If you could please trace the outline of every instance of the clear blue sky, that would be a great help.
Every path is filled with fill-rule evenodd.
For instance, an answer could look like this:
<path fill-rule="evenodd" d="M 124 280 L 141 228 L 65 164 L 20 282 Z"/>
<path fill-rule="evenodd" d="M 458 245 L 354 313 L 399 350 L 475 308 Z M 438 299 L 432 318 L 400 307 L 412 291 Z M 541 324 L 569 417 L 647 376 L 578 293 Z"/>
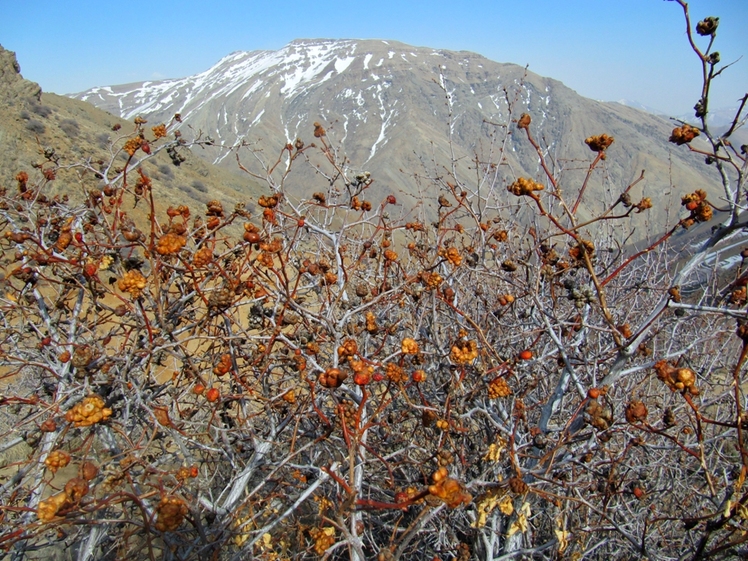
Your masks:
<path fill-rule="evenodd" d="M 699 95 L 697 59 L 687 46 L 681 9 L 676 3 L 663 0 L 464 0 L 392 1 L 322 0 L 292 1 L 186 0 L 176 1 L 0 0 L 0 45 L 16 52 L 25 77 L 40 83 L 45 92 L 70 93 L 96 86 L 184 76 L 204 71 L 226 54 L 239 50 L 278 49 L 295 38 L 373 38 L 397 40 L 417 46 L 474 51 L 496 61 L 529 65 L 531 71 L 560 80 L 586 97 L 605 100 L 632 99 L 674 115 L 689 111 Z M 721 16 L 717 45 L 724 62 L 743 58 L 721 78 L 713 97 L 713 107 L 730 107 L 748 90 L 748 0 L 690 0 L 693 22 L 708 15 Z"/>

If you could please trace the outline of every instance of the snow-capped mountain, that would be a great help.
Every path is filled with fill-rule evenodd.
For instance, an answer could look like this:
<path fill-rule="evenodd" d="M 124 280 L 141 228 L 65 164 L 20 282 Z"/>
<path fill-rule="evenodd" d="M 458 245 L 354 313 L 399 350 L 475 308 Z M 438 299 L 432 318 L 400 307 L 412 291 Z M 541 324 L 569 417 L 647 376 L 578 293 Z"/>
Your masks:
<path fill-rule="evenodd" d="M 470 168 L 475 161 L 502 160 L 505 180 L 520 174 L 539 175 L 538 156 L 521 135 L 511 134 L 504 143 L 504 132 L 523 111 L 533 116 L 533 131 L 572 189 L 578 188 L 589 151 L 583 141 L 589 135 L 608 133 L 616 138 L 607 161 L 607 185 L 598 180 L 599 194 L 589 198 L 600 207 L 646 169 L 645 194 L 660 196 L 673 185 L 704 184 L 709 171 L 697 157 L 666 143 L 673 125 L 665 119 L 615 103 L 603 103 L 584 98 L 554 79 L 541 77 L 517 65 L 497 63 L 477 54 L 408 46 L 399 42 L 371 40 L 296 40 L 277 51 L 234 52 L 203 73 L 184 78 L 95 88 L 73 96 L 128 119 L 140 114 L 153 122 L 169 120 L 174 113 L 181 113 L 183 124 L 210 136 L 217 145 L 230 146 L 242 141 L 256 143 L 268 155 L 277 155 L 282 146 L 298 138 L 311 141 L 314 121 L 324 124 L 331 139 L 348 158 L 351 170 L 370 170 L 380 191 L 401 192 L 414 203 L 421 198 L 422 183 L 416 177 L 425 173 L 442 174 L 454 154 L 467 181 L 476 176 Z M 215 148 L 204 152 L 214 163 L 236 168 L 236 162 L 225 149 Z"/>

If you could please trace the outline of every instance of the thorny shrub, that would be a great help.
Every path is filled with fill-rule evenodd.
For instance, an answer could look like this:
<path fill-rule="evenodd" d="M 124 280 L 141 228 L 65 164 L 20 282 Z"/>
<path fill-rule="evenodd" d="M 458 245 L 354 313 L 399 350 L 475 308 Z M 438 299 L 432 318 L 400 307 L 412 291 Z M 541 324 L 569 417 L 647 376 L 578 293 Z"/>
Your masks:
<path fill-rule="evenodd" d="M 113 155 L 127 154 L 124 169 L 86 170 L 105 179 L 85 193 L 83 204 L 45 194 L 63 163 L 50 157 L 32 176 L 22 171 L 0 197 L 4 275 L 0 294 L 3 450 L 26 443 L 31 454 L 4 465 L 0 490 L 0 544 L 15 558 L 57 544 L 74 549 L 79 559 L 449 559 L 631 557 L 696 559 L 745 553 L 748 536 L 748 415 L 745 400 L 745 361 L 748 351 L 745 298 L 729 297 L 746 284 L 743 268 L 705 279 L 697 266 L 719 255 L 747 225 L 740 211 L 745 193 L 745 153 L 729 144 L 748 98 L 743 98 L 731 129 L 717 138 L 707 125 L 709 86 L 721 71 L 710 55 L 719 20 L 709 17 L 695 27 L 710 42 L 706 51 L 697 47 L 685 2 L 677 0 L 685 12 L 689 39 L 704 69 L 703 94 L 696 107 L 698 125 L 678 124 L 670 141 L 701 154 L 717 170 L 726 199 L 717 207 L 703 191 L 684 195 L 680 222 L 641 250 L 620 246 L 635 216 L 658 203 L 656 196 L 635 202 L 639 180 L 626 187 L 601 215 L 583 223 L 576 217 L 588 184 L 617 145 L 606 133 L 585 139 L 594 155 L 583 186 L 564 185 L 547 164 L 529 114 L 518 115 L 508 91 L 514 130 L 538 152 L 538 177 L 517 177 L 496 163 L 480 164 L 477 185 L 456 172 L 432 178 L 440 199 L 436 216 L 403 210 L 393 194 L 380 201 L 368 198 L 372 175 L 350 172 L 322 124 L 315 124 L 310 145 L 299 139 L 268 164 L 251 146 L 234 147 L 239 167 L 268 185 L 256 214 L 212 200 L 203 208 L 180 207 L 157 213 L 158 185 L 139 165 L 163 149 L 179 164 L 189 143 L 178 132 L 180 118 L 148 129 L 143 118 L 113 140 Z M 317 170 L 322 185 L 309 199 L 292 196 L 293 171 L 316 155 L 326 163 Z M 706 221 L 715 223 L 689 256 L 670 251 L 673 233 Z M 536 215 L 531 224 L 512 219 L 521 208 Z"/>

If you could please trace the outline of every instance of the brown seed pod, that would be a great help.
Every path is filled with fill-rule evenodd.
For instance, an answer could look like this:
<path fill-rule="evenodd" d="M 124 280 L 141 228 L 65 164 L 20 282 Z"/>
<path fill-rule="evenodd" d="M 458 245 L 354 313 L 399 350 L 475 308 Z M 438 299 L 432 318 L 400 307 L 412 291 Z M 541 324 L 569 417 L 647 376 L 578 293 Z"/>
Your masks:
<path fill-rule="evenodd" d="M 318 378 L 318 382 L 324 387 L 329 388 L 336 388 L 342 385 L 348 375 L 337 368 L 331 368 L 321 373 Z"/>

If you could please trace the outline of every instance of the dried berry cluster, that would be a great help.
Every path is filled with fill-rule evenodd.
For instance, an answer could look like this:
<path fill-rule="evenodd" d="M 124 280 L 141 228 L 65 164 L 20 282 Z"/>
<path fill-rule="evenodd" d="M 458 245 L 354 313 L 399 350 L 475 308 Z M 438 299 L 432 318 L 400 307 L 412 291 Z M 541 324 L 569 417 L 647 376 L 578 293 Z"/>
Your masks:
<path fill-rule="evenodd" d="M 340 387 L 347 377 L 347 374 L 338 368 L 330 368 L 322 372 L 318 377 L 318 381 L 323 387 L 330 388 L 335 388 Z"/>
<path fill-rule="evenodd" d="M 390 362 L 385 365 L 385 374 L 388 380 L 392 382 L 397 384 L 405 382 L 408 378 L 407 374 L 403 368 L 394 362 Z"/>
<path fill-rule="evenodd" d="M 411 338 L 407 337 L 402 340 L 401 346 L 401 352 L 404 354 L 415 355 L 419 353 L 419 347 L 417 342 Z"/>
<path fill-rule="evenodd" d="M 440 255 L 444 257 L 447 261 L 455 267 L 457 267 L 461 265 L 463 259 L 456 247 L 448 247 L 450 248 L 440 250 Z"/>
<path fill-rule="evenodd" d="M 335 528 L 331 526 L 320 528 L 313 528 L 309 530 L 309 534 L 314 542 L 313 549 L 317 555 L 322 556 L 328 548 L 332 547 L 335 543 Z"/>
<path fill-rule="evenodd" d="M 592 151 L 600 153 L 605 151 L 614 141 L 614 138 L 606 134 L 603 134 L 595 136 L 591 136 L 585 139 L 585 142 Z"/>
<path fill-rule="evenodd" d="M 628 422 L 633 424 L 636 423 L 641 423 L 646 421 L 648 413 L 646 405 L 641 400 L 633 400 L 627 404 L 625 411 L 625 417 Z"/>
<path fill-rule="evenodd" d="M 375 335 L 379 331 L 379 327 L 377 323 L 376 316 L 371 312 L 367 312 L 365 317 L 366 319 L 366 329 L 369 334 Z"/>
<path fill-rule="evenodd" d="M 681 145 L 689 143 L 700 134 L 700 130 L 688 124 L 684 124 L 679 127 L 674 128 L 669 139 L 670 142 L 679 145 Z"/>
<path fill-rule="evenodd" d="M 81 477 L 77 477 L 69 480 L 65 485 L 64 490 L 51 496 L 44 500 L 40 501 L 37 511 L 37 515 L 40 521 L 47 522 L 53 519 L 63 508 L 67 508 L 75 506 L 89 491 L 89 485 L 87 480 Z"/>
<path fill-rule="evenodd" d="M 167 136 L 167 128 L 165 124 L 160 124 L 151 128 L 152 131 L 156 139 L 163 138 Z"/>
<path fill-rule="evenodd" d="M 710 16 L 698 22 L 696 28 L 697 33 L 702 36 L 706 36 L 713 35 L 716 31 L 718 27 L 719 23 L 719 17 Z"/>
<path fill-rule="evenodd" d="M 571 258 L 574 265 L 579 267 L 584 266 L 586 261 L 585 257 L 592 261 L 595 255 L 595 246 L 592 241 L 582 239 L 569 250 L 569 257 Z"/>
<path fill-rule="evenodd" d="M 165 496 L 160 501 L 156 508 L 156 521 L 155 526 L 157 530 L 164 532 L 176 530 L 182 523 L 189 510 L 183 499 L 175 496 Z"/>
<path fill-rule="evenodd" d="M 421 272 L 419 276 L 422 283 L 426 288 L 430 290 L 434 290 L 439 288 L 443 282 L 443 278 L 439 274 L 435 272 L 427 272 L 423 271 L 425 272 Z"/>
<path fill-rule="evenodd" d="M 670 388 L 673 392 L 677 391 L 683 393 L 687 393 L 695 396 L 699 395 L 699 390 L 696 386 L 696 375 L 694 371 L 688 368 L 679 368 L 675 367 L 664 360 L 662 360 L 653 365 L 658 378 Z"/>
<path fill-rule="evenodd" d="M 490 399 L 502 398 L 511 395 L 512 391 L 508 383 L 505 378 L 501 377 L 497 377 L 491 381 L 488 385 L 488 395 Z"/>
<path fill-rule="evenodd" d="M 121 291 L 129 293 L 131 297 L 135 299 L 141 296 L 147 285 L 146 279 L 140 271 L 136 269 L 129 270 L 131 271 L 126 272 L 122 279 L 118 280 L 118 287 Z"/>
<path fill-rule="evenodd" d="M 593 288 L 588 286 L 579 287 L 569 278 L 564 285 L 567 290 L 567 298 L 573 301 L 576 308 L 581 309 L 595 301 L 595 294 Z"/>
<path fill-rule="evenodd" d="M 457 364 L 469 364 L 478 357 L 478 350 L 477 343 L 473 340 L 459 339 L 451 348 L 450 357 L 453 362 Z"/>
<path fill-rule="evenodd" d="M 232 367 L 232 359 L 230 353 L 226 353 L 221 356 L 219 361 L 213 369 L 213 373 L 219 376 L 225 375 L 231 371 Z"/>
<path fill-rule="evenodd" d="M 466 491 L 461 483 L 455 479 L 449 477 L 449 473 L 446 467 L 441 466 L 432 475 L 433 484 L 429 486 L 428 490 L 431 495 L 438 498 L 445 503 L 450 508 L 456 508 L 460 506 L 469 504 L 472 500 L 471 494 Z"/>
<path fill-rule="evenodd" d="M 707 193 L 702 190 L 696 190 L 695 192 L 684 195 L 681 199 L 681 205 L 691 212 L 689 217 L 682 220 L 680 223 L 685 229 L 697 222 L 705 222 L 710 220 L 714 214 L 711 206 L 707 200 Z"/>
<path fill-rule="evenodd" d="M 141 148 L 142 142 L 142 138 L 132 138 L 127 140 L 123 147 L 124 151 L 131 156 L 133 156 L 137 150 Z"/>
<path fill-rule="evenodd" d="M 159 239 L 156 245 L 156 251 L 162 255 L 171 255 L 176 254 L 186 245 L 186 237 L 169 232 Z"/>
<path fill-rule="evenodd" d="M 594 427 L 600 430 L 607 430 L 613 424 L 613 418 L 612 409 L 607 405 L 604 406 L 599 403 L 598 399 L 590 399 L 585 409 L 585 417 L 587 422 Z"/>
<path fill-rule="evenodd" d="M 358 347 L 356 341 L 353 339 L 347 339 L 338 347 L 337 352 L 339 357 L 344 359 L 346 358 L 355 356 L 358 351 Z"/>
<path fill-rule="evenodd" d="M 544 186 L 528 178 L 520 177 L 508 186 L 508 191 L 517 196 L 535 196 L 533 192 L 543 190 Z"/>
<path fill-rule="evenodd" d="M 69 463 L 71 459 L 70 454 L 64 451 L 60 450 L 54 450 L 49 454 L 45 460 L 45 464 L 51 472 L 56 473 L 58 469 L 66 467 Z"/>
<path fill-rule="evenodd" d="M 195 268 L 201 268 L 206 266 L 213 262 L 214 257 L 213 252 L 209 247 L 205 246 L 197 250 L 194 254 L 192 263 Z"/>
<path fill-rule="evenodd" d="M 374 368 L 360 360 L 349 359 L 349 364 L 354 373 L 353 379 L 354 383 L 360 386 L 365 386 L 371 382 L 374 374 Z"/>
<path fill-rule="evenodd" d="M 66 413 L 65 417 L 68 422 L 72 422 L 77 427 L 84 427 L 93 425 L 100 422 L 105 421 L 112 415 L 112 410 L 106 407 L 103 399 L 97 395 L 92 395 L 85 398 L 79 403 L 74 406 Z"/>
<path fill-rule="evenodd" d="M 208 298 L 208 304 L 211 308 L 223 310 L 230 307 L 234 301 L 235 297 L 234 293 L 229 287 L 222 287 L 211 292 Z"/>

